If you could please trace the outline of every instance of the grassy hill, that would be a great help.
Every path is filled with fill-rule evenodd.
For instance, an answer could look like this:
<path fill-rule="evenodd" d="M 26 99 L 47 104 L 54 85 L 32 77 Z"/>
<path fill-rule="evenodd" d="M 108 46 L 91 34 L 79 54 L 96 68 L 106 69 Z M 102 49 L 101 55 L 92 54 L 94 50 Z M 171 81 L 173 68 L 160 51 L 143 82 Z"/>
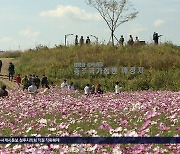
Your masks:
<path fill-rule="evenodd" d="M 35 49 L 22 53 L 19 57 L 19 62 L 16 66 L 16 73 L 19 73 L 23 75 L 28 74 L 36 74 L 41 77 L 44 73 L 47 75 L 50 81 L 54 81 L 57 85 L 61 83 L 63 79 L 67 79 L 68 82 L 73 81 L 76 87 L 82 89 L 87 83 L 94 84 L 100 83 L 105 91 L 112 91 L 114 88 L 114 83 L 119 80 L 121 84 L 124 88 L 124 90 L 143 90 L 149 88 L 153 90 L 171 90 L 178 91 L 180 88 L 180 82 L 179 78 L 180 74 L 180 48 L 176 46 L 169 44 L 163 44 L 156 46 L 152 45 L 136 46 L 127 46 L 115 48 L 110 46 L 105 45 L 95 46 L 86 46 L 81 47 L 73 46 L 68 47 L 60 46 L 55 48 L 49 49 L 47 47 L 41 46 Z M 99 62 L 103 62 L 102 72 L 102 76 L 100 73 L 101 70 L 96 66 L 86 66 L 82 72 L 82 68 L 78 68 L 80 71 L 80 75 L 76 75 L 74 72 L 76 63 L 86 63 L 84 64 L 90 63 L 95 65 Z M 144 67 L 144 73 L 138 73 L 139 67 Z M 117 74 L 111 74 L 112 69 L 117 69 Z M 134 66 L 136 70 L 135 75 L 133 72 Z M 108 69 L 110 69 L 110 74 L 108 74 Z M 94 75 L 92 74 L 93 70 L 94 67 Z M 86 71 L 86 74 L 81 73 Z M 127 75 L 125 72 L 128 70 Z"/>

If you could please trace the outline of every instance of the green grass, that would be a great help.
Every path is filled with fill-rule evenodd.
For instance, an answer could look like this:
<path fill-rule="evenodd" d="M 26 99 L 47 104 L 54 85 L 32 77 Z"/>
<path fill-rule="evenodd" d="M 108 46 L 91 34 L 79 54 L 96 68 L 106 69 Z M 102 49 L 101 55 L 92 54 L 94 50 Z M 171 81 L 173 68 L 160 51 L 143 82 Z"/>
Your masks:
<path fill-rule="evenodd" d="M 104 45 L 94 46 L 82 46 L 84 47 L 71 46 L 67 47 L 61 46 L 52 49 L 44 48 L 39 48 L 22 53 L 20 57 L 20 61 L 16 68 L 16 73 L 19 73 L 23 75 L 28 74 L 36 74 L 41 77 L 44 73 L 48 76 L 49 80 L 53 81 L 57 84 L 60 84 L 64 79 L 68 79 L 69 82 L 74 81 L 76 88 L 82 89 L 87 83 L 94 84 L 101 83 L 104 89 L 104 90 L 111 91 L 114 89 L 114 84 L 116 81 L 120 81 L 124 88 L 124 90 L 143 90 L 149 88 L 153 90 L 171 90 L 178 91 L 180 86 L 180 82 L 179 78 L 180 74 L 180 48 L 174 45 L 170 44 L 163 44 L 156 46 L 152 45 L 134 46 L 133 47 L 129 46 L 119 47 L 115 48 L 111 46 Z M 114 67 L 118 68 L 119 73 L 116 75 L 96 75 L 92 76 L 89 74 L 77 76 L 74 73 L 74 63 L 81 62 L 87 63 L 90 62 L 103 62 L 104 67 Z M 138 67 L 140 66 L 144 67 L 144 74 L 137 74 L 133 75 L 129 73 L 130 74 L 125 75 L 121 73 L 121 67 Z"/>
<path fill-rule="evenodd" d="M 1 54 L 0 53 L 0 58 L 17 58 L 21 56 L 22 52 L 18 51 L 14 51 L 10 52 L 12 51 L 9 51 L 5 52 Z"/>

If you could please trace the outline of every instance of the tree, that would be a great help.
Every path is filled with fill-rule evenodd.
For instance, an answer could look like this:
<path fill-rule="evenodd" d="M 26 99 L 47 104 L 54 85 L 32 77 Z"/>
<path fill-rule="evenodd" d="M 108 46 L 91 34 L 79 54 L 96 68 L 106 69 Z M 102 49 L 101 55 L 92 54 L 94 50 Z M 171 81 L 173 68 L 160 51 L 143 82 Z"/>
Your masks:
<path fill-rule="evenodd" d="M 86 3 L 91 6 L 95 8 L 100 14 L 101 16 L 105 21 L 111 31 L 111 39 L 113 46 L 114 44 L 114 37 L 116 38 L 114 34 L 116 29 L 123 23 L 124 23 L 130 20 L 135 18 L 137 16 L 138 12 L 134 9 L 132 5 L 129 1 L 130 0 L 86 0 Z"/>

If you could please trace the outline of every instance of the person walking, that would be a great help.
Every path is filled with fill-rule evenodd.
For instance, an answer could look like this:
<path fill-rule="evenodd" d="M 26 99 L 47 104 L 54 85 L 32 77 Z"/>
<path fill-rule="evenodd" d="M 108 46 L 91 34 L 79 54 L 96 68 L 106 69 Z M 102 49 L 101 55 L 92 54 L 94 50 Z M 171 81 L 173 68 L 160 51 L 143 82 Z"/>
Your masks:
<path fill-rule="evenodd" d="M 9 81 L 12 81 L 13 79 L 13 78 L 15 71 L 14 64 L 11 62 L 10 62 L 8 70 L 9 74 Z"/>
<path fill-rule="evenodd" d="M 1 74 L 2 64 L 2 60 L 0 60 L 0 72 Z"/>

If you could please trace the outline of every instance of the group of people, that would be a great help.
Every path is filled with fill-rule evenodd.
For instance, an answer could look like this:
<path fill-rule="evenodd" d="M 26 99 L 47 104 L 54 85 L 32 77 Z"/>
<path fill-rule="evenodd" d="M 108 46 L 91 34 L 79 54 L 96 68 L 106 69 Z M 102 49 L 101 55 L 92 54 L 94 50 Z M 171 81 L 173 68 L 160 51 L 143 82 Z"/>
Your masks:
<path fill-rule="evenodd" d="M 129 38 L 128 43 L 127 41 L 128 45 L 133 45 L 134 44 L 138 45 L 139 43 L 140 42 L 138 37 L 136 36 L 134 41 L 132 34 L 131 36 L 130 34 Z M 122 34 L 119 40 L 119 44 L 123 46 L 124 44 L 125 39 L 124 38 Z"/>
<path fill-rule="evenodd" d="M 63 89 L 75 90 L 74 85 L 73 81 L 72 83 L 71 81 L 70 84 L 68 84 L 66 78 L 61 84 L 60 88 L 61 87 Z"/>
<path fill-rule="evenodd" d="M 103 94 L 103 91 L 101 87 L 101 84 L 97 84 L 96 87 L 94 85 L 90 86 L 90 84 L 87 84 L 84 89 L 84 94 L 87 96 L 89 96 L 93 94 Z M 122 88 L 119 84 L 119 82 L 116 82 L 115 85 L 114 89 L 115 87 L 115 94 L 119 94 L 122 90 Z"/>
<path fill-rule="evenodd" d="M 135 39 L 136 40 L 134 40 L 132 35 L 129 35 L 129 40 L 127 42 L 128 45 L 134 45 L 132 44 L 137 45 L 140 43 L 140 42 L 138 37 L 136 35 Z M 153 38 L 154 44 L 158 44 L 159 42 L 159 38 L 163 35 L 160 35 L 156 32 L 153 33 Z M 119 44 L 122 45 L 124 45 L 124 42 L 125 40 L 122 34 L 119 40 Z"/>
<path fill-rule="evenodd" d="M 90 44 L 91 42 L 89 37 L 88 35 L 85 42 L 83 36 L 82 35 L 78 41 L 78 35 L 76 35 L 75 38 L 75 44 L 76 46 L 79 45 L 81 46 L 85 44 L 86 42 L 86 44 Z"/>
<path fill-rule="evenodd" d="M 34 82 L 37 88 L 37 90 L 40 86 L 40 84 L 43 88 L 45 85 L 48 85 L 48 80 L 46 76 L 44 74 L 41 80 L 38 76 L 39 75 L 32 74 L 34 75 L 30 74 L 29 73 L 29 78 L 26 74 L 24 77 L 25 78 L 21 78 L 20 74 L 18 74 L 15 78 L 18 88 L 20 88 L 22 84 L 23 88 L 23 92 L 25 89 L 29 89 L 27 88 L 32 85 L 33 81 Z"/>
<path fill-rule="evenodd" d="M 21 78 L 19 74 L 16 77 L 16 81 L 19 88 L 21 83 L 23 86 L 23 92 L 25 89 L 29 92 L 28 93 L 34 96 L 38 93 L 41 94 L 48 94 L 50 91 L 50 87 L 55 87 L 55 86 L 52 81 L 50 85 L 49 86 L 47 78 L 44 74 L 43 76 L 41 80 L 40 80 L 38 76 L 32 75 L 30 74 L 28 78 L 26 74 L 22 81 Z M 97 84 L 95 87 L 94 85 L 90 86 L 90 84 L 87 84 L 84 88 L 84 93 L 87 97 L 88 96 L 95 94 L 103 94 L 104 91 L 102 90 L 101 85 L 102 84 Z M 71 90 L 75 90 L 75 88 L 73 82 L 70 82 L 70 84 L 68 84 L 66 79 L 60 84 L 61 89 Z M 0 97 L 4 97 L 8 96 L 8 91 L 7 93 L 6 87 L 7 86 L 3 85 L 0 90 Z M 119 86 L 119 82 L 116 82 L 115 87 L 115 93 L 118 94 L 121 92 L 122 88 L 122 87 Z M 40 92 L 40 91 L 37 90 L 40 88 L 40 84 L 44 90 Z"/>
<path fill-rule="evenodd" d="M 29 76 L 25 75 L 22 79 L 20 74 L 16 74 L 18 75 L 14 77 L 14 73 L 15 73 L 14 69 L 14 65 L 11 61 L 8 69 L 9 73 L 9 81 L 15 80 L 17 85 L 17 87 L 18 89 L 22 87 L 22 91 L 27 90 L 29 94 L 36 95 L 37 93 L 46 94 L 49 92 L 50 87 L 55 87 L 55 86 L 52 81 L 50 84 L 49 84 L 47 76 L 44 74 L 41 80 L 38 76 L 38 75 L 33 74 L 29 74 Z M 97 84 L 96 86 L 87 84 L 84 88 L 84 93 L 87 97 L 88 96 L 92 94 L 103 94 L 103 91 L 101 87 L 101 84 Z M 74 83 L 72 82 L 69 83 L 71 84 L 68 84 L 66 79 L 61 83 L 60 87 L 63 89 L 75 90 Z M 3 85 L 0 90 L 0 97 L 3 97 L 8 96 L 8 93 L 5 85 Z M 120 93 L 122 87 L 119 87 L 119 82 L 116 82 L 115 91 L 116 94 Z M 44 91 L 40 92 L 38 92 L 38 90 L 40 87 L 44 88 Z"/>
<path fill-rule="evenodd" d="M 50 83 L 50 86 L 49 85 L 47 77 L 44 74 L 41 80 L 38 76 L 39 75 L 32 75 L 30 74 L 29 76 L 25 75 L 22 79 L 19 73 L 15 78 L 16 83 L 18 88 L 20 88 L 22 85 L 22 89 L 23 91 L 26 90 L 29 92 L 27 93 L 34 95 L 38 93 L 43 94 L 47 94 L 49 91 L 50 87 L 55 87 L 54 86 L 53 82 Z M 3 85 L 0 90 L 0 97 L 3 97 L 8 96 L 8 92 L 6 91 L 6 87 L 7 86 Z M 44 90 L 40 92 L 38 92 L 38 90 L 41 86 Z"/>

